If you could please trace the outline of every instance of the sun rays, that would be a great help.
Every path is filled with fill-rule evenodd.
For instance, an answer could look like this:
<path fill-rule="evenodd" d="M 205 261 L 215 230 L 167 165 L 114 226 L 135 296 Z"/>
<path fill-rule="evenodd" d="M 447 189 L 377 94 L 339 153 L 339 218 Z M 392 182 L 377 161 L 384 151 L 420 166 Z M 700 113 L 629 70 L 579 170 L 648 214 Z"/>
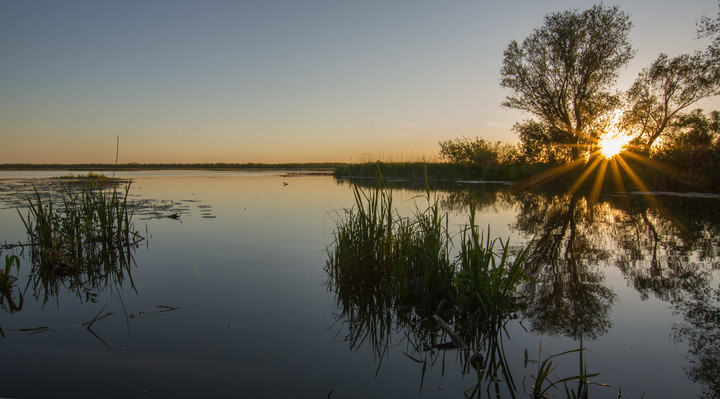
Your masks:
<path fill-rule="evenodd" d="M 618 193 L 627 193 L 628 183 L 637 192 L 643 193 L 648 202 L 661 212 L 666 213 L 638 174 L 633 169 L 633 164 L 642 164 L 660 172 L 678 173 L 665 165 L 650 159 L 645 155 L 634 152 L 630 143 L 631 139 L 628 135 L 615 129 L 611 129 L 593 144 L 576 146 L 585 155 L 544 172 L 522 182 L 517 187 L 521 189 L 542 185 L 564 176 L 571 175 L 572 172 L 579 173 L 578 177 L 570 184 L 569 193 L 574 195 L 582 186 L 589 187 L 589 193 L 588 202 L 591 210 L 593 205 L 598 203 L 600 196 L 607 184 L 608 179 L 612 179 L 614 190 Z"/>

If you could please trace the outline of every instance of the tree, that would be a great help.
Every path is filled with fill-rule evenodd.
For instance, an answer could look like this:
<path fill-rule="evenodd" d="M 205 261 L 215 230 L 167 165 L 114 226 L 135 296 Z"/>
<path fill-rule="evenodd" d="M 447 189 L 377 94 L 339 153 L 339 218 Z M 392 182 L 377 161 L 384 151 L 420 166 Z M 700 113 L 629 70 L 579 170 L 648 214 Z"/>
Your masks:
<path fill-rule="evenodd" d="M 679 115 L 680 112 L 701 99 L 718 93 L 720 83 L 711 65 L 702 53 L 698 52 L 692 55 L 684 54 L 670 59 L 666 54 L 661 54 L 652 64 L 649 68 L 644 69 L 626 94 L 629 109 L 623 116 L 623 124 L 626 129 L 634 133 L 634 142 L 642 147 L 644 152 L 649 153 L 651 147 Z"/>
<path fill-rule="evenodd" d="M 591 128 L 596 121 L 617 108 L 620 100 L 611 90 L 618 76 L 618 70 L 629 62 L 634 55 L 628 36 L 631 25 L 629 17 L 616 6 L 608 8 L 600 4 L 584 11 L 573 10 L 546 15 L 543 26 L 534 30 L 520 45 L 515 40 L 510 43 L 504 53 L 501 85 L 513 91 L 501 105 L 532 113 L 544 126 L 564 137 L 561 141 L 573 145 L 572 157 L 579 157 L 578 144 L 592 143 L 597 130 Z"/>
<path fill-rule="evenodd" d="M 513 126 L 513 130 L 518 134 L 520 140 L 519 149 L 519 155 L 522 162 L 530 164 L 541 163 L 558 164 L 571 157 L 571 148 L 561 140 L 569 138 L 557 130 L 551 129 L 545 125 L 533 120 L 527 120 L 521 123 L 517 123 Z"/>
<path fill-rule="evenodd" d="M 690 113 L 679 115 L 668 128 L 658 149 L 653 156 L 658 159 L 684 171 L 694 177 L 703 178 L 712 183 L 717 182 L 720 177 L 720 111 L 713 111 L 706 115 L 699 109 Z"/>
<path fill-rule="evenodd" d="M 500 141 L 492 142 L 479 138 L 472 139 L 466 138 L 450 140 L 438 142 L 441 148 L 440 153 L 441 157 L 448 160 L 453 163 L 462 164 L 474 164 L 484 167 L 502 164 L 512 163 L 517 157 L 517 152 L 514 146 Z"/>

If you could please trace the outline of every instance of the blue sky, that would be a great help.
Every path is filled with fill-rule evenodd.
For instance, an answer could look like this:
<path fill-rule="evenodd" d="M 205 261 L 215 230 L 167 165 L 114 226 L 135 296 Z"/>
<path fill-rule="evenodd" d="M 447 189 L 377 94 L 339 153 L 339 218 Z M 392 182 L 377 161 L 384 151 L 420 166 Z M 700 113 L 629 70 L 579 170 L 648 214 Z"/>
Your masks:
<path fill-rule="evenodd" d="M 312 0 L 296 1 L 27 1 L 0 1 L 0 133 L 3 139 L 1 163 L 25 162 L 34 163 L 114 162 L 116 136 L 120 135 L 120 162 L 289 162 L 435 159 L 439 141 L 464 136 L 516 142 L 511 126 L 528 115 L 499 107 L 507 93 L 499 85 L 502 52 L 511 40 L 523 40 L 550 12 L 591 7 L 592 1 L 425 1 L 421 0 L 347 1 Z M 708 42 L 696 39 L 696 22 L 702 15 L 717 16 L 718 0 L 638 0 L 605 4 L 619 4 L 635 24 L 630 36 L 638 54 L 622 74 L 617 87 L 627 89 L 639 71 L 662 52 L 674 55 L 703 48 Z M 706 109 L 720 109 L 720 103 L 716 97 L 698 105 Z"/>

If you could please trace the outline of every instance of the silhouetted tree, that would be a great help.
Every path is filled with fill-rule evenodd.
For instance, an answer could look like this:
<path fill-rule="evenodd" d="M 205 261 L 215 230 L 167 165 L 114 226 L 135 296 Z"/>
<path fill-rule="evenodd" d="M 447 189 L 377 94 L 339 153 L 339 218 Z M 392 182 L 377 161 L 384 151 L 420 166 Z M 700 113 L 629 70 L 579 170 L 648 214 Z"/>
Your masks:
<path fill-rule="evenodd" d="M 597 5 L 585 11 L 571 10 L 547 15 L 543 26 L 534 30 L 520 45 L 516 40 L 510 43 L 504 53 L 501 85 L 513 92 L 507 97 L 502 106 L 526 111 L 534 115 L 544 126 L 564 137 L 558 141 L 573 144 L 572 157 L 576 158 L 581 154 L 576 145 L 592 143 L 593 130 L 592 125 L 619 106 L 620 99 L 611 89 L 617 78 L 619 69 L 635 55 L 627 36 L 631 27 L 628 15 L 616 7 Z"/>
<path fill-rule="evenodd" d="M 519 156 L 522 162 L 531 164 L 536 163 L 543 163 L 556 164 L 561 163 L 571 157 L 571 148 L 568 141 L 569 137 L 556 129 L 550 128 L 543 124 L 533 120 L 527 120 L 521 123 L 517 123 L 513 126 L 513 130 L 518 134 L 520 140 L 519 149 Z"/>
<path fill-rule="evenodd" d="M 654 152 L 653 157 L 665 163 L 672 165 L 677 169 L 692 177 L 709 185 L 720 183 L 720 111 L 713 111 L 708 114 L 703 113 L 699 108 L 691 113 L 679 115 L 674 122 L 670 124 L 666 133 Z"/>
<path fill-rule="evenodd" d="M 641 146 L 644 152 L 649 153 L 650 149 L 659 137 L 668 131 L 675 119 L 679 116 L 681 111 L 700 100 L 707 97 L 718 93 L 720 83 L 711 65 L 702 53 L 698 52 L 692 55 L 685 54 L 672 58 L 663 53 L 653 62 L 649 68 L 644 69 L 626 94 L 629 109 L 623 116 L 624 127 L 636 135 L 634 141 Z"/>

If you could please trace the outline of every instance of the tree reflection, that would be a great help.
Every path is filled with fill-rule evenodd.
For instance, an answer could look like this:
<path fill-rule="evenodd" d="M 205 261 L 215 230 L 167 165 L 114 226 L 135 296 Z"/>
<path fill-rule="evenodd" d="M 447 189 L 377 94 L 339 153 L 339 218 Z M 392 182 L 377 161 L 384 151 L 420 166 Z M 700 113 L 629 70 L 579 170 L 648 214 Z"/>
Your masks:
<path fill-rule="evenodd" d="M 680 298 L 674 302 L 676 310 L 684 315 L 685 321 L 674 327 L 674 338 L 679 342 L 687 342 L 690 347 L 689 365 L 684 368 L 689 378 L 705 387 L 702 397 L 707 398 L 720 398 L 720 345 L 720 289 L 710 289 L 707 285 L 699 288 L 686 298 Z"/>
<path fill-rule="evenodd" d="M 706 397 L 717 397 L 720 378 L 717 366 L 720 362 L 720 290 L 711 288 L 714 271 L 720 270 L 720 214 L 717 207 L 700 196 L 667 196 L 648 201 L 641 195 L 607 195 L 603 201 L 593 204 L 582 193 L 519 192 L 510 194 L 506 192 L 504 201 L 519 204 L 518 213 L 512 227 L 528 236 L 535 236 L 535 244 L 526 269 L 536 278 L 522 287 L 529 301 L 524 314 L 534 331 L 544 334 L 593 339 L 607 332 L 611 325 L 609 312 L 616 295 L 605 284 L 605 266 L 616 266 L 644 300 L 651 296 L 670 303 L 685 320 L 673 329 L 676 340 L 690 344 L 690 365 L 686 368 L 689 378 L 706 386 Z M 463 197 L 454 193 L 447 198 Z"/>
<path fill-rule="evenodd" d="M 527 273 L 535 278 L 523 287 L 526 296 L 531 299 L 525 312 L 533 330 L 542 334 L 567 336 L 576 339 L 584 338 L 595 339 L 606 332 L 611 325 L 609 310 L 615 299 L 615 295 L 604 283 L 604 275 L 598 265 L 609 258 L 609 249 L 597 243 L 597 225 L 592 221 L 598 216 L 588 212 L 588 201 L 577 194 L 568 194 L 548 196 L 541 193 L 522 193 L 517 195 L 517 200 L 520 204 L 520 211 L 512 228 L 536 236 L 534 249 L 526 266 Z"/>

